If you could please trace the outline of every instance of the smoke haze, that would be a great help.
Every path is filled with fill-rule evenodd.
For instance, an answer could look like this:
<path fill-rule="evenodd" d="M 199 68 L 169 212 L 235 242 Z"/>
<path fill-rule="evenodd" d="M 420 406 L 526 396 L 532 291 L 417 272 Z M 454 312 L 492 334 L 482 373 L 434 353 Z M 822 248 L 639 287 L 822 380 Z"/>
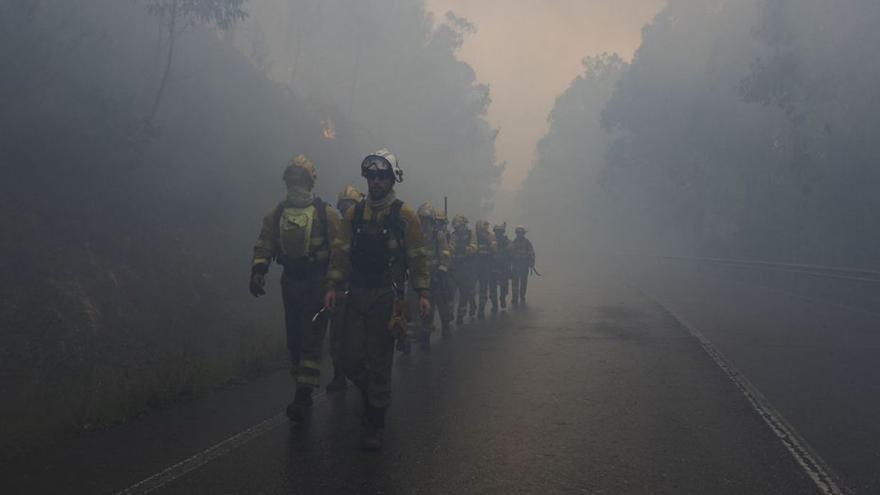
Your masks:
<path fill-rule="evenodd" d="M 527 224 L 540 259 L 580 268 L 584 253 L 695 256 L 880 269 L 880 56 L 880 2 L 864 0 L 630 0 L 622 1 L 428 0 L 0 0 L 0 208 L 0 366 L 0 386 L 19 401 L 0 400 L 1 446 L 16 446 L 72 429 L 119 422 L 242 376 L 258 376 L 285 358 L 277 289 L 259 309 L 247 297 L 248 260 L 264 214 L 285 197 L 281 173 L 292 156 L 305 152 L 318 167 L 317 192 L 330 203 L 347 183 L 365 189 L 358 164 L 366 154 L 386 145 L 399 156 L 405 176 L 398 195 L 412 206 L 449 199 L 450 215 Z"/>
<path fill-rule="evenodd" d="M 642 27 L 652 19 L 664 4 L 664 0 L 621 0 L 612 2 L 592 0 L 555 0 L 547 2 L 519 0 L 428 0 L 427 5 L 438 17 L 450 11 L 469 19 L 476 27 L 476 33 L 466 38 L 459 54 L 460 58 L 473 66 L 479 81 L 490 86 L 492 101 L 488 113 L 488 121 L 501 130 L 496 143 L 499 159 L 507 163 L 501 189 L 517 190 L 532 165 L 538 140 L 548 130 L 547 121 L 542 116 L 548 115 L 556 98 L 579 72 L 584 57 L 605 52 L 616 53 L 628 61 L 640 42 Z"/>

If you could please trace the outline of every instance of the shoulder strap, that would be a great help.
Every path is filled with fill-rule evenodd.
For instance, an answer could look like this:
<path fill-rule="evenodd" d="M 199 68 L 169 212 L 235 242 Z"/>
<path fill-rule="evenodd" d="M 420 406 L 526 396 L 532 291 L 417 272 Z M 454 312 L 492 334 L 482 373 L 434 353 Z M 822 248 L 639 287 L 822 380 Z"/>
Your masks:
<path fill-rule="evenodd" d="M 278 250 L 279 249 L 280 239 L 280 222 L 282 214 L 286 204 L 286 200 L 278 203 L 273 213 L 273 242 Z"/>
<path fill-rule="evenodd" d="M 389 217 L 391 221 L 395 223 L 395 224 L 399 222 L 400 216 L 400 212 L 404 203 L 401 200 L 397 199 L 390 205 L 390 213 Z"/>
<path fill-rule="evenodd" d="M 354 247 L 356 239 L 357 239 L 356 230 L 363 222 L 364 218 L 366 204 L 366 200 L 360 200 L 354 207 L 354 212 L 352 220 L 352 233 L 350 243 L 351 247 Z"/>
<path fill-rule="evenodd" d="M 330 244 L 329 235 L 329 229 L 326 210 L 327 206 L 319 197 L 315 197 L 314 202 L 314 206 L 316 210 L 317 217 L 321 225 L 323 241 L 319 249 L 328 248 Z"/>
<path fill-rule="evenodd" d="M 391 204 L 389 213 L 390 227 L 390 231 L 397 242 L 403 268 L 405 274 L 405 278 L 409 278 L 409 273 L 408 256 L 406 252 L 406 232 L 401 227 L 401 210 L 404 204 L 402 200 L 397 199 Z"/>
<path fill-rule="evenodd" d="M 389 213 L 384 223 L 394 237 L 401 249 L 403 249 L 404 245 L 403 241 L 405 237 L 405 233 L 401 229 L 401 217 L 400 213 L 403 205 L 403 201 L 396 199 L 390 206 Z"/>
<path fill-rule="evenodd" d="M 359 225 L 363 223 L 365 211 L 366 203 L 365 199 L 360 201 L 354 207 L 355 209 L 352 222 L 353 225 Z"/>

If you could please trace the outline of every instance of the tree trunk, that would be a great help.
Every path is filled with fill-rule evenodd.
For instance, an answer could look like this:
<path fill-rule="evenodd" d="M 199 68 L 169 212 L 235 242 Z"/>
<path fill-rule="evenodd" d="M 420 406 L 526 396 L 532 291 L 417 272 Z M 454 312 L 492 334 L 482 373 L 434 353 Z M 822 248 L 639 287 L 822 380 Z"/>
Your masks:
<path fill-rule="evenodd" d="M 153 122 L 161 103 L 163 95 L 167 85 L 172 66 L 176 38 L 177 2 L 174 2 L 170 14 L 168 29 L 168 47 L 163 75 L 152 106 L 148 119 L 151 124 Z"/>

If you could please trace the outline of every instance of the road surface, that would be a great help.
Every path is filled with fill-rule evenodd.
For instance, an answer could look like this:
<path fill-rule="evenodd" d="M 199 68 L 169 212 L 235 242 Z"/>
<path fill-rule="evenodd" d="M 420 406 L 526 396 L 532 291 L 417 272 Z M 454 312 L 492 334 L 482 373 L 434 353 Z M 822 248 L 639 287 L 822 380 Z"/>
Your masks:
<path fill-rule="evenodd" d="M 398 355 L 395 365 L 394 402 L 389 413 L 385 449 L 378 454 L 360 451 L 357 394 L 351 389 L 339 395 L 319 395 L 308 428 L 291 426 L 281 414 L 293 391 L 285 371 L 230 388 L 110 430 L 90 433 L 3 467 L 3 493 L 212 493 L 314 494 L 325 493 L 402 494 L 425 493 L 760 494 L 827 494 L 736 384 L 685 326 L 647 290 L 625 277 L 592 269 L 583 280 L 548 268 L 542 279 L 533 279 L 529 308 L 509 311 L 487 321 L 456 328 L 453 338 L 437 339 L 429 355 L 415 349 L 410 357 Z M 757 373 L 775 373 L 753 364 L 764 356 L 733 355 Z M 751 380 L 776 392 L 787 377 Z"/>

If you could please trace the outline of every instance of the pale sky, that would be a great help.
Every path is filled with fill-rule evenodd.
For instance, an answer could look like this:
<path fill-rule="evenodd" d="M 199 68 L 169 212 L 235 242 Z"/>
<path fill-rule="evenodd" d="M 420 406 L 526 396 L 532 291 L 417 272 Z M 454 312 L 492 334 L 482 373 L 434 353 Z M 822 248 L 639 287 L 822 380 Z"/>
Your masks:
<path fill-rule="evenodd" d="M 641 30 L 665 4 L 665 0 L 427 0 L 428 7 L 440 21 L 450 10 L 476 24 L 477 33 L 467 38 L 459 56 L 473 67 L 479 81 L 490 85 L 492 102 L 488 115 L 489 122 L 501 131 L 497 139 L 498 160 L 508 162 L 501 189 L 517 189 L 534 161 L 536 143 L 547 131 L 546 118 L 556 98 L 582 70 L 581 59 L 604 52 L 616 52 L 629 61 L 640 42 Z"/>

